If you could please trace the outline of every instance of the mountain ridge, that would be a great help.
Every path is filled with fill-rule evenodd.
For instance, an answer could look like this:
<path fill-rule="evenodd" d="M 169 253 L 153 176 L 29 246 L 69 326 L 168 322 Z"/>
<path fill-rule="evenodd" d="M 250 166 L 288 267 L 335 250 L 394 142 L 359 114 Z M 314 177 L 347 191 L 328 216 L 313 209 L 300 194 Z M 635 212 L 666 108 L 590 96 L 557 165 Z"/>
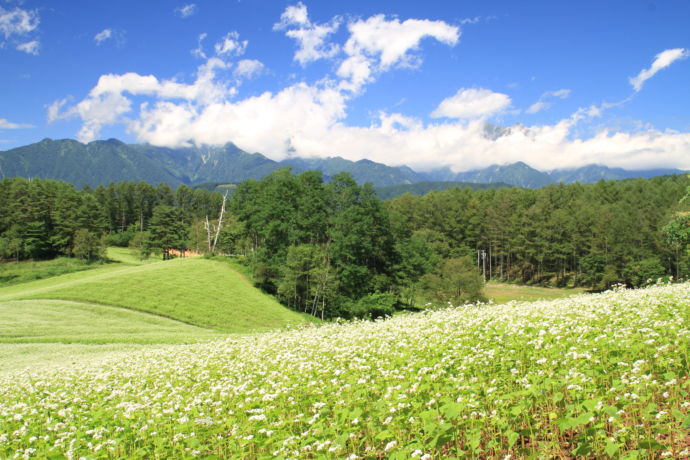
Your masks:
<path fill-rule="evenodd" d="M 500 165 L 455 173 L 448 166 L 425 172 L 418 172 L 406 166 L 395 167 L 365 159 L 353 161 L 339 157 L 313 158 L 292 157 L 278 162 L 258 153 L 247 153 L 231 142 L 221 146 L 169 148 L 142 144 L 127 144 L 117 139 L 99 140 L 84 144 L 72 139 L 55 140 L 47 138 L 35 143 L 0 152 L 0 177 L 34 177 L 63 180 L 78 186 L 95 186 L 123 180 L 137 182 L 142 180 L 152 183 L 166 182 L 172 186 L 189 185 L 212 182 L 237 183 L 250 179 L 259 179 L 280 168 L 290 167 L 296 172 L 314 169 L 322 171 L 327 178 L 341 172 L 349 172 L 358 183 L 370 182 L 377 187 L 384 187 L 425 182 L 455 182 L 479 184 L 498 184 L 534 188 L 559 183 L 589 183 L 601 180 L 614 180 L 684 173 L 680 170 L 662 168 L 636 171 L 593 164 L 575 168 L 540 171 L 523 162 Z"/>

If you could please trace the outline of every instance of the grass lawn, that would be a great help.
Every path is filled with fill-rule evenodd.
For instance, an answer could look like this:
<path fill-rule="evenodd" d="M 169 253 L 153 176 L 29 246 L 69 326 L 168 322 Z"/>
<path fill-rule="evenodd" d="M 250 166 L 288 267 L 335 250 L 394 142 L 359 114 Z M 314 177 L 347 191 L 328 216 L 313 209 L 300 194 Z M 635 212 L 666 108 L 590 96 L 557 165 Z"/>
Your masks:
<path fill-rule="evenodd" d="M 484 292 L 487 297 L 493 300 L 493 302 L 499 304 L 506 303 L 513 300 L 524 301 L 545 300 L 561 298 L 585 292 L 584 288 L 552 288 L 529 286 L 494 282 L 490 281 L 486 285 Z"/>
<path fill-rule="evenodd" d="M 132 249 L 128 248 L 110 246 L 107 249 L 107 258 L 112 261 L 115 262 L 132 265 L 139 265 L 163 261 L 160 255 L 153 255 L 147 259 L 141 259 Z"/>
<path fill-rule="evenodd" d="M 262 293 L 225 263 L 197 258 L 188 258 L 128 267 L 62 280 L 55 278 L 41 285 L 30 283 L 24 285 L 24 290 L 0 290 L 0 300 L 23 299 L 54 299 L 80 301 L 122 307 L 154 314 L 201 327 L 215 329 L 226 332 L 242 333 L 268 330 L 309 321 L 306 316 L 292 311 L 279 304 L 275 299 Z"/>
<path fill-rule="evenodd" d="M 38 261 L 4 262 L 0 264 L 0 287 L 24 283 L 31 281 L 53 277 L 69 273 L 98 268 L 103 264 L 95 263 L 88 263 L 79 259 L 64 257 L 60 257 L 52 260 Z"/>
<path fill-rule="evenodd" d="M 225 336 L 212 331 L 154 315 L 110 306 L 60 300 L 21 300 L 15 301 L 0 302 L 0 343 L 30 343 L 43 342 L 99 344 L 110 343 L 187 343 L 206 338 L 217 338 Z"/>
<path fill-rule="evenodd" d="M 205 340 L 224 338 L 226 334 L 204 329 L 153 315 L 115 307 L 60 300 L 24 300 L 0 302 L 0 373 L 31 367 L 72 366 L 111 356 L 113 352 L 124 352 L 147 349 L 154 344 L 192 343 Z"/>

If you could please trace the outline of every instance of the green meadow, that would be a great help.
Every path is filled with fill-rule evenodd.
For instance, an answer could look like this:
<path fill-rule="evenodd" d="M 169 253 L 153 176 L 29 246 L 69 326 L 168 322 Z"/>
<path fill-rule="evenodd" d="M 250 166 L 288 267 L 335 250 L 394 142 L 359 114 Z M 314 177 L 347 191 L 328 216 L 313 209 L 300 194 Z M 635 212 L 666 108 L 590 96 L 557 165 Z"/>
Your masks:
<path fill-rule="evenodd" d="M 228 263 L 200 258 L 177 259 L 164 262 L 156 259 L 140 260 L 126 248 L 108 248 L 109 263 L 93 265 L 74 263 L 69 259 L 60 259 L 51 263 L 33 262 L 10 263 L 13 273 L 29 273 L 35 269 L 47 274 L 46 266 L 58 274 L 20 282 L 0 287 L 0 373 L 25 367 L 73 364 L 106 356 L 116 351 L 131 351 L 159 344 L 190 343 L 228 337 L 228 333 L 252 333 L 313 322 L 314 320 L 284 307 L 271 297 L 262 293 Z"/>
<path fill-rule="evenodd" d="M 529 286 L 488 281 L 484 289 L 485 295 L 495 303 L 500 304 L 512 301 L 530 301 L 555 299 L 567 297 L 585 292 L 583 288 L 559 288 L 549 287 Z"/>

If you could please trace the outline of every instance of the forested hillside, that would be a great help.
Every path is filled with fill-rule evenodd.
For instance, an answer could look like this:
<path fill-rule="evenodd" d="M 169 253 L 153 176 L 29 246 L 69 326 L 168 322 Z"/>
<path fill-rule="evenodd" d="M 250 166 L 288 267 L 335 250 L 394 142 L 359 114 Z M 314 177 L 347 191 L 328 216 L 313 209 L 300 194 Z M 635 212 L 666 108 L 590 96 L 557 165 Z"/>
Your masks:
<path fill-rule="evenodd" d="M 689 183 L 688 176 L 668 176 L 648 180 L 642 179 L 603 182 L 589 185 L 554 185 L 535 190 L 518 188 L 490 190 L 453 189 L 417 197 L 409 194 L 398 197 L 389 203 L 389 208 L 401 214 L 413 232 L 441 251 L 450 254 L 474 254 L 477 258 L 477 251 L 485 251 L 487 277 L 513 281 L 581 285 L 602 289 L 619 282 L 634 286 L 645 283 L 647 279 L 665 275 L 688 276 L 690 260 L 680 245 L 669 242 L 663 228 L 676 211 L 687 208 L 690 203 L 678 204 Z"/>
<path fill-rule="evenodd" d="M 640 287 L 661 277 L 687 277 L 690 273 L 687 220 L 690 198 L 679 204 L 690 183 L 687 175 L 580 185 L 553 185 L 538 189 L 505 188 L 480 190 L 457 188 L 416 196 L 406 194 L 384 203 L 370 184 L 358 185 L 349 174 L 338 174 L 328 183 L 317 170 L 295 175 L 285 168 L 258 180 L 250 180 L 240 184 L 225 205 L 222 194 L 181 185 L 175 190 L 165 184 L 123 182 L 80 190 L 63 182 L 45 180 L 7 179 L 0 181 L 0 256 L 3 260 L 46 259 L 61 255 L 93 260 L 101 258 L 105 244 L 131 247 L 140 257 L 169 257 L 172 249 L 192 249 L 201 253 L 232 254 L 247 266 L 257 285 L 294 309 L 322 317 L 352 317 L 388 314 L 399 308 L 412 308 L 430 301 L 455 304 L 482 299 L 482 271 L 487 279 L 555 286 L 578 286 L 600 290 L 619 283 Z"/>
<path fill-rule="evenodd" d="M 175 191 L 165 183 L 155 186 L 145 183 L 123 182 L 78 190 L 71 184 L 52 180 L 13 178 L 0 181 L 0 259 L 48 259 L 59 255 L 74 256 L 96 259 L 104 249 L 107 237 L 111 244 L 127 245 L 135 234 L 151 229 L 151 221 L 155 219 L 157 209 L 160 217 L 166 211 L 176 215 L 178 224 L 182 223 L 180 247 L 190 245 L 190 228 L 195 221 L 218 213 L 223 199 L 220 194 L 201 189 L 193 190 L 185 186 L 178 187 Z"/>

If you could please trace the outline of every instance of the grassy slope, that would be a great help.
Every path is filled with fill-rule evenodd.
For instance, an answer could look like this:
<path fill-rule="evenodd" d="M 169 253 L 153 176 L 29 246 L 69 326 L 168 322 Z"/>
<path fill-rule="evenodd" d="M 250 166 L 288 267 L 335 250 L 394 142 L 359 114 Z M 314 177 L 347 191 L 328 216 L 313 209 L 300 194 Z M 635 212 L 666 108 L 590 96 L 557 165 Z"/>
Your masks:
<path fill-rule="evenodd" d="M 112 247 L 108 247 L 107 254 L 108 259 L 117 262 L 132 265 L 139 265 L 158 262 L 161 261 L 160 257 L 153 256 L 147 259 L 140 259 L 133 250 L 128 248 L 116 247 Z"/>
<path fill-rule="evenodd" d="M 270 297 L 253 288 L 246 279 L 226 264 L 200 259 L 183 259 L 167 262 L 152 259 L 141 261 L 125 248 L 109 248 L 108 257 L 113 263 L 101 265 L 87 271 L 74 272 L 0 288 L 0 373 L 31 367 L 38 368 L 81 365 L 101 359 L 109 359 L 114 352 L 148 350 L 155 344 L 185 343 L 225 337 L 227 332 L 254 332 L 307 321 L 304 316 L 287 310 Z M 202 328 L 184 323 L 200 324 Z M 30 272 L 25 264 L 22 270 Z"/>
<path fill-rule="evenodd" d="M 561 298 L 585 292 L 585 290 L 580 288 L 570 288 L 566 289 L 538 287 L 492 282 L 488 282 L 484 290 L 485 295 L 495 303 L 499 304 L 506 303 L 513 300 L 525 301 L 546 300 Z"/>
<path fill-rule="evenodd" d="M 92 272 L 81 277 L 60 277 L 40 283 L 27 283 L 24 290 L 0 289 L 0 300 L 19 299 L 56 299 L 89 302 L 115 306 L 151 313 L 195 325 L 227 332 L 252 332 L 277 328 L 306 321 L 304 316 L 287 309 L 252 286 L 225 263 L 198 259 L 181 259 L 139 266 L 121 268 L 117 270 Z"/>
<path fill-rule="evenodd" d="M 24 283 L 40 279 L 50 278 L 68 273 L 92 269 L 99 268 L 103 265 L 97 264 L 89 264 L 79 259 L 60 257 L 52 260 L 40 261 L 6 262 L 0 263 L 0 287 Z"/>
<path fill-rule="evenodd" d="M 108 343 L 168 343 L 191 342 L 197 339 L 223 337 L 220 334 L 204 329 L 154 315 L 108 306 L 60 300 L 21 300 L 0 303 L 0 343 L 34 343 L 38 342 L 99 344 Z"/>

